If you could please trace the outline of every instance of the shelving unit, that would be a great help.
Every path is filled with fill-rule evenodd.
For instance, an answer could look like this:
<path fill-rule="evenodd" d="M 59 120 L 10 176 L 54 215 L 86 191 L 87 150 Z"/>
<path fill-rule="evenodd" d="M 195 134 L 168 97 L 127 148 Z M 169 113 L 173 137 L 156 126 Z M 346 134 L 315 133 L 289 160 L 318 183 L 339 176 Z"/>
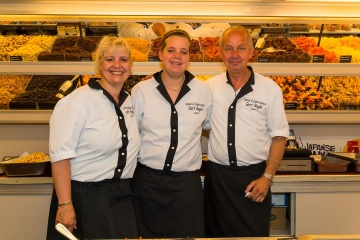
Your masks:
<path fill-rule="evenodd" d="M 360 76 L 360 64 L 336 63 L 331 64 L 323 63 L 250 63 L 256 72 L 266 75 L 278 75 L 325 76 Z M 93 62 L 0 62 L 0 70 L 1 74 L 48 75 L 95 74 Z M 298 111 L 289 109 L 286 113 L 290 124 L 356 124 L 360 123 L 360 111 L 340 111 L 334 110 L 308 111 L 304 110 Z M 4 110 L 0 110 L 0 124 L 47 124 L 52 111 L 40 111 Z M 223 72 L 225 68 L 223 63 L 216 62 L 212 63 L 204 63 L 192 62 L 189 67 L 188 70 L 195 74 L 202 75 L 214 75 Z M 133 68 L 133 74 L 138 75 L 145 75 L 153 73 L 161 69 L 159 62 L 135 62 Z"/>
<path fill-rule="evenodd" d="M 107 0 L 103 1 L 89 0 L 36 0 L 32 1 L 20 0 L 13 0 L 8 3 L 0 3 L 0 20 L 5 21 L 27 21 L 31 22 L 46 21 L 61 23 L 113 22 L 215 22 L 238 23 L 245 25 L 266 23 L 313 24 L 360 24 L 360 4 L 352 1 L 330 1 L 274 0 L 270 1 L 260 0 L 205 0 L 195 1 L 139 0 L 125 1 Z M 0 110 L 0 157 L 6 154 L 12 154 L 26 149 L 30 151 L 34 149 L 47 152 L 48 146 L 49 120 L 53 110 Z M 287 182 L 280 176 L 273 185 L 273 192 L 290 193 L 291 199 L 290 223 L 285 231 L 273 231 L 273 235 L 283 235 L 287 236 L 296 234 L 304 227 L 295 222 L 295 215 L 299 213 L 297 208 L 302 196 L 308 197 L 310 193 L 326 191 L 330 194 L 343 191 L 358 199 L 359 194 L 358 179 L 352 179 L 340 180 L 340 183 L 314 179 L 310 176 Z M 287 110 L 286 113 L 289 123 L 305 133 L 318 133 L 326 129 L 332 129 L 325 134 L 342 134 L 344 128 L 347 133 L 358 132 L 360 121 L 360 111 L 316 110 L 311 111 L 301 110 Z M 263 75 L 340 76 L 360 76 L 360 64 L 338 63 L 334 64 L 322 63 L 250 63 L 255 71 Z M 93 62 L 0 62 L 0 74 L 35 75 L 68 75 L 77 74 L 90 75 L 95 73 Z M 28 222 L 16 220 L 17 225 L 33 226 L 29 222 L 39 223 L 38 211 L 43 213 L 42 224 L 35 224 L 42 227 L 36 231 L 29 229 L 26 233 L 26 237 L 34 239 L 44 239 L 43 227 L 46 223 L 45 219 L 47 215 L 42 205 L 48 205 L 52 186 L 50 180 L 36 179 L 36 188 L 43 185 L 46 189 L 45 198 L 26 205 L 26 210 L 40 209 L 35 213 L 20 213 L 32 219 Z M 225 68 L 223 64 L 218 62 L 206 63 L 192 62 L 187 70 L 196 75 L 213 75 L 223 72 Z M 146 75 L 160 70 L 160 62 L 136 62 L 133 66 L 133 75 Z M 18 186 L 6 185 L 6 191 L 1 197 L 8 200 L 8 194 L 14 194 L 15 189 L 34 185 L 15 181 L 11 184 L 22 184 Z M 25 196 L 16 193 L 14 198 L 22 207 Z M 308 34 L 314 36 L 320 32 L 310 30 L 310 32 L 291 32 L 291 34 Z M 359 34 L 354 31 L 331 32 L 331 34 Z M 2 226 L 11 222 L 7 217 Z M 319 198 L 312 198 L 315 202 Z M 332 178 L 335 182 L 339 179 Z M 23 190 L 18 192 L 23 195 Z"/>

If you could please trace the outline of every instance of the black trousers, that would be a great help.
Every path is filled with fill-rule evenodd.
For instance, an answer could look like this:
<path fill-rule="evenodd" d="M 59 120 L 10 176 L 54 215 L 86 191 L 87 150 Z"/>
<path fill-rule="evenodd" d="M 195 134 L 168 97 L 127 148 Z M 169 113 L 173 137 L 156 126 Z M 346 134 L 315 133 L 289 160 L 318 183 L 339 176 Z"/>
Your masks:
<path fill-rule="evenodd" d="M 129 179 L 122 179 L 120 180 L 107 180 L 99 182 L 86 183 L 74 181 L 71 182 L 73 203 L 76 215 L 77 227 L 73 233 L 78 239 L 111 239 L 138 238 L 131 184 Z M 55 230 L 55 221 L 58 202 L 56 194 L 54 189 L 52 197 L 49 214 L 47 234 L 47 240 L 67 239 Z"/>
<path fill-rule="evenodd" d="M 212 238 L 219 237 L 266 237 L 270 235 L 271 194 L 270 190 L 262 203 L 256 203 L 244 197 L 244 192 L 248 184 L 252 181 L 262 176 L 266 166 L 265 162 L 258 164 L 247 166 L 235 167 L 225 166 L 209 161 L 207 167 L 204 184 L 204 198 L 206 233 L 206 237 Z"/>
<path fill-rule="evenodd" d="M 133 180 L 135 203 L 135 208 L 139 235 L 143 238 L 201 238 L 205 236 L 204 229 L 203 200 L 203 193 L 200 175 L 198 171 L 192 172 L 173 172 L 169 171 L 155 170 L 145 167 L 144 165 L 138 164 Z"/>

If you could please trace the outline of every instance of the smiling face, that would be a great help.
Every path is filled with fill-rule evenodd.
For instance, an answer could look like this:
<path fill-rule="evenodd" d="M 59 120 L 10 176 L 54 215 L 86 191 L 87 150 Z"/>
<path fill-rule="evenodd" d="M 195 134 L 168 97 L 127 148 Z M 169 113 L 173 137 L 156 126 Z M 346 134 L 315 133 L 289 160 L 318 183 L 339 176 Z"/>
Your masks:
<path fill-rule="evenodd" d="M 245 30 L 241 29 L 231 29 L 233 30 L 226 31 L 223 36 L 220 48 L 220 53 L 224 63 L 229 73 L 237 73 L 242 71 L 247 68 L 247 64 L 253 55 L 254 50 L 252 46 L 249 42 L 249 35 L 246 29 Z"/>
<path fill-rule="evenodd" d="M 190 58 L 190 43 L 187 37 L 179 35 L 171 35 L 165 40 L 163 48 L 159 51 L 159 57 L 163 64 L 164 70 L 163 68 L 164 73 L 171 77 L 182 77 L 188 65 Z"/>
<path fill-rule="evenodd" d="M 130 52 L 130 48 L 124 39 L 117 37 L 104 37 L 100 42 L 97 51 L 95 62 L 97 73 L 101 75 L 100 84 L 108 91 L 112 89 L 120 90 L 124 83 L 131 73 L 132 62 Z"/>
<path fill-rule="evenodd" d="M 103 84 L 109 85 L 113 87 L 122 86 L 128 77 L 130 76 L 131 72 L 132 63 L 130 58 L 129 51 L 125 48 L 118 49 L 109 49 L 104 55 L 102 63 L 100 67 L 102 78 L 104 80 Z"/>

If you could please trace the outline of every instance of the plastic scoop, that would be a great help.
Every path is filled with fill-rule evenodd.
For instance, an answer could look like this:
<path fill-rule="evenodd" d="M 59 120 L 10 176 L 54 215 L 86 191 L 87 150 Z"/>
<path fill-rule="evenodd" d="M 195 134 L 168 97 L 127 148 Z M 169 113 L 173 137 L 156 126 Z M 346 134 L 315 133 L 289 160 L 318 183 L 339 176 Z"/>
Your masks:
<path fill-rule="evenodd" d="M 266 34 L 262 37 L 258 38 L 258 39 L 255 45 L 255 48 L 264 48 L 264 47 L 266 43 L 265 39 L 267 36 L 267 34 Z"/>
<path fill-rule="evenodd" d="M 75 237 L 63 224 L 59 223 L 55 225 L 55 227 L 58 232 L 59 232 L 70 240 L 77 240 L 79 239 Z"/>
<path fill-rule="evenodd" d="M 270 48 L 266 48 L 261 51 L 261 52 L 265 52 L 269 53 L 274 52 L 280 52 L 281 51 L 286 52 L 286 50 L 276 50 L 272 47 L 268 47 Z"/>
<path fill-rule="evenodd" d="M 59 89 L 59 93 L 56 95 L 58 98 L 62 98 L 66 95 L 70 93 L 71 91 L 75 89 L 77 82 L 78 81 L 74 82 L 79 78 L 79 75 L 75 75 L 73 79 L 71 80 L 67 80 L 64 82 L 62 84 Z"/>

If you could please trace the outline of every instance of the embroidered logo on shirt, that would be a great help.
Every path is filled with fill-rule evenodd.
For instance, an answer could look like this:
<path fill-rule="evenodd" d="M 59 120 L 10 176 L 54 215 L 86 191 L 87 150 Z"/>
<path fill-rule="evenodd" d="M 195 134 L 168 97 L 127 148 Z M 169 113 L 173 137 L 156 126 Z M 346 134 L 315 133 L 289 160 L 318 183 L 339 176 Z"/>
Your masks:
<path fill-rule="evenodd" d="M 189 103 L 186 103 L 186 107 L 187 105 L 188 110 L 193 111 L 193 114 L 198 114 L 203 111 L 204 111 L 205 105 L 201 103 L 193 102 Z"/>
<path fill-rule="evenodd" d="M 131 116 L 132 118 L 134 114 L 133 107 L 123 107 L 123 109 L 125 113 L 126 114 Z"/>
<path fill-rule="evenodd" d="M 244 99 L 245 105 L 245 106 L 251 109 L 252 110 L 256 110 L 258 111 L 263 109 L 266 105 L 267 104 L 261 101 L 259 101 L 255 99 L 250 99 L 246 98 Z"/>

